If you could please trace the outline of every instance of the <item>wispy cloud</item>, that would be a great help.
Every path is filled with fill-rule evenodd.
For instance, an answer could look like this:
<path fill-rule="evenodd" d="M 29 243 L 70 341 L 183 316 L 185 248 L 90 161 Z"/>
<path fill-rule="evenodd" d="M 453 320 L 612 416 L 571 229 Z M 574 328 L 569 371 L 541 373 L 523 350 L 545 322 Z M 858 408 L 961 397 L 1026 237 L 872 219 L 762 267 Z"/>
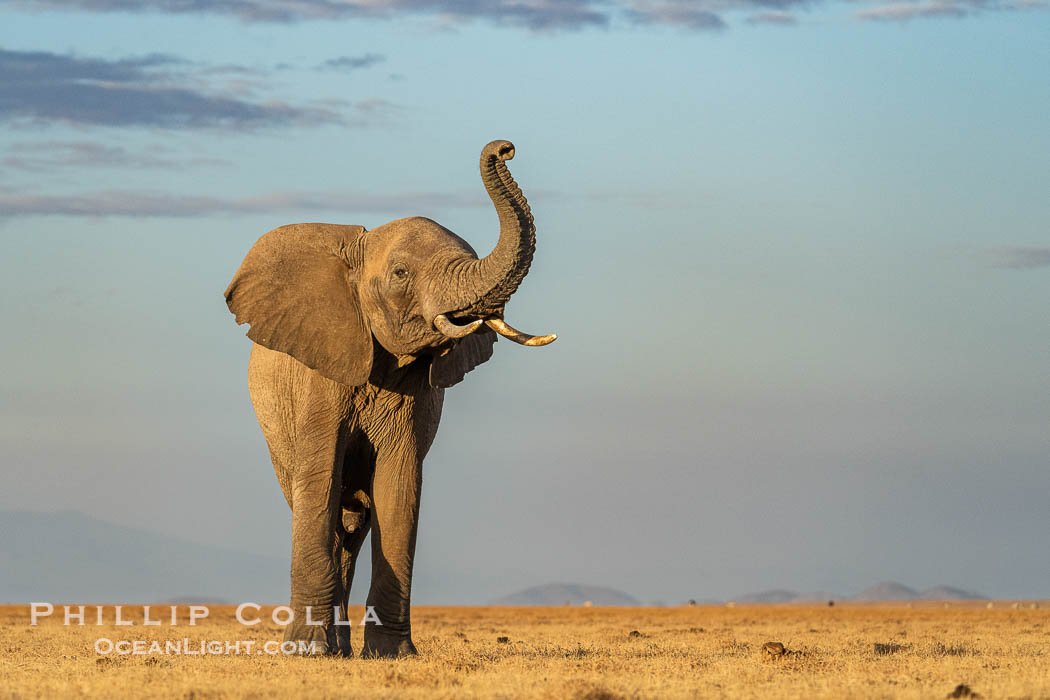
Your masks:
<path fill-rule="evenodd" d="M 84 125 L 138 126 L 173 128 L 229 127 L 244 128 L 342 122 L 342 115 L 329 109 L 310 106 L 295 106 L 276 101 L 258 102 L 210 93 L 200 86 L 182 84 L 164 68 L 183 66 L 185 62 L 174 57 L 158 54 L 112 61 L 41 52 L 20 52 L 0 49 L 0 121 L 61 122 Z"/>
<path fill-rule="evenodd" d="M 903 22 L 915 19 L 930 18 L 961 18 L 987 11 L 1002 11 L 1047 8 L 1046 0 L 916 0 L 881 4 L 871 8 L 855 12 L 854 16 L 861 20 L 878 21 L 892 21 Z"/>
<path fill-rule="evenodd" d="M 586 26 L 603 26 L 608 23 L 607 4 L 599 0 L 280 0 L 156 0 L 146 3 L 135 0 L 14 0 L 13 6 L 34 10 L 67 10 L 74 9 L 96 12 L 159 12 L 177 14 L 225 14 L 250 22 L 293 22 L 307 20 L 330 20 L 360 17 L 390 17 L 408 14 L 437 16 L 454 20 L 482 19 L 498 23 L 538 29 L 566 28 L 577 29 Z"/>
<path fill-rule="evenodd" d="M 724 14 L 736 10 L 755 12 L 784 9 L 791 6 L 810 4 L 801 0 L 156 0 L 146 3 L 135 0 L 13 0 L 13 6 L 36 10 L 79 10 L 97 12 L 158 12 L 178 14 L 212 14 L 229 15 L 248 22 L 292 22 L 308 20 L 334 20 L 358 18 L 399 18 L 407 16 L 430 16 L 451 24 L 480 20 L 503 26 L 521 27 L 536 31 L 576 30 L 607 27 L 615 24 L 675 26 L 691 30 L 720 30 L 728 26 Z M 786 24 L 783 20 L 767 18 L 756 20 Z"/>
<path fill-rule="evenodd" d="M 782 11 L 769 11 L 750 15 L 746 21 L 750 24 L 767 24 L 783 26 L 788 26 L 797 24 L 797 19 L 793 13 Z"/>
<path fill-rule="evenodd" d="M 1043 247 L 1037 246 L 1003 246 L 985 249 L 984 254 L 986 262 L 992 267 L 1006 269 L 1026 269 L 1050 267 L 1050 246 Z"/>
<path fill-rule="evenodd" d="M 696 31 L 725 29 L 730 14 L 742 13 L 749 24 L 793 24 L 795 18 L 786 10 L 823 4 L 826 0 L 150 0 L 7 0 L 7 6 L 34 11 L 67 11 L 227 15 L 246 22 L 289 23 L 303 21 L 329 21 L 359 18 L 399 19 L 411 16 L 435 18 L 449 24 L 477 21 L 538 31 L 570 31 L 619 25 L 665 25 Z M 857 11 L 854 16 L 863 20 L 905 20 L 927 17 L 962 17 L 984 9 L 1030 9 L 1047 7 L 1047 0 L 900 0 Z M 365 67 L 353 65 L 354 57 L 347 57 L 350 62 L 344 68 Z"/>
<path fill-rule="evenodd" d="M 181 170 L 192 167 L 227 165 L 232 163 L 221 159 L 204 157 L 179 158 L 172 155 L 172 150 L 162 146 L 154 146 L 144 152 L 133 152 L 124 147 L 85 141 L 68 142 L 49 141 L 17 144 L 9 147 L 4 158 L 0 162 L 3 168 L 37 172 L 59 168 L 78 167 L 160 168 L 171 170 Z"/>
<path fill-rule="evenodd" d="M 384 55 L 371 53 L 367 53 L 359 56 L 343 56 L 325 61 L 318 68 L 336 70 L 354 70 L 367 68 L 387 60 Z"/>
<path fill-rule="evenodd" d="M 721 16 L 714 11 L 713 3 L 693 2 L 651 2 L 644 0 L 636 0 L 631 8 L 627 9 L 626 14 L 630 21 L 637 24 L 661 24 L 685 27 L 696 30 L 723 30 L 728 26 Z"/>
<path fill-rule="evenodd" d="M 275 212 L 290 212 L 345 211 L 349 213 L 381 213 L 401 215 L 467 207 L 492 206 L 484 196 L 431 192 L 412 192 L 393 195 L 373 195 L 365 193 L 340 191 L 322 192 L 274 192 L 252 197 L 226 199 L 209 196 L 181 196 L 160 192 L 125 190 L 113 190 L 73 195 L 40 195 L 0 190 L 0 219 L 33 216 L 150 217 L 190 218 L 207 216 Z"/>
<path fill-rule="evenodd" d="M 877 21 L 906 21 L 919 18 L 942 17 L 963 17 L 968 14 L 968 10 L 952 0 L 942 1 L 938 0 L 933 2 L 910 2 L 885 4 L 874 8 L 858 11 L 853 14 L 859 19 Z"/>

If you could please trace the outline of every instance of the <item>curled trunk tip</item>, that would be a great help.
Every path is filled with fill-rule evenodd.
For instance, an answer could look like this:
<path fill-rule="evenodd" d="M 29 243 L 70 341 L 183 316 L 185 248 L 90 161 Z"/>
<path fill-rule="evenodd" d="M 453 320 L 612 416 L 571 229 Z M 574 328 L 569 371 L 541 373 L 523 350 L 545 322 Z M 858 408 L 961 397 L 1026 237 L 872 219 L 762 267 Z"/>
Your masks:
<path fill-rule="evenodd" d="M 482 158 L 488 158 L 495 157 L 502 161 L 512 160 L 515 154 L 515 148 L 512 142 L 505 140 L 494 140 L 487 144 L 483 149 L 482 154 Z"/>

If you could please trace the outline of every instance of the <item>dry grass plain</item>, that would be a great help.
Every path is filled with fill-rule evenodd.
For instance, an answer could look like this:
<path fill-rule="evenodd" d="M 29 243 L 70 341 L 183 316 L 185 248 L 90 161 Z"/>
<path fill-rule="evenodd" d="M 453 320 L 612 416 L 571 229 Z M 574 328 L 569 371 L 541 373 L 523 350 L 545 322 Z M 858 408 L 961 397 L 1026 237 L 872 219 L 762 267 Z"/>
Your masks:
<path fill-rule="evenodd" d="M 262 610 L 263 622 L 251 628 L 236 623 L 232 607 L 212 606 L 209 618 L 187 628 L 185 608 L 179 608 L 179 627 L 114 626 L 112 607 L 105 610 L 104 626 L 62 626 L 61 610 L 30 628 L 28 606 L 0 606 L 0 697 L 318 697 L 397 698 L 528 697 L 581 699 L 707 697 L 818 698 L 944 698 L 962 683 L 984 698 L 1050 698 L 1050 606 L 1042 602 L 1038 609 L 997 604 L 991 609 L 973 604 L 894 606 L 774 606 L 627 608 L 492 608 L 414 607 L 414 637 L 420 657 L 390 660 L 287 657 L 259 654 L 204 656 L 95 654 L 96 639 L 153 640 L 254 640 L 258 643 L 280 639 L 280 630 Z M 773 659 L 762 648 L 769 641 L 782 642 L 792 654 Z M 134 606 L 127 617 L 140 624 L 142 607 Z M 360 649 L 360 632 L 354 629 L 354 647 Z M 364 611 L 356 608 L 350 619 L 359 620 Z"/>

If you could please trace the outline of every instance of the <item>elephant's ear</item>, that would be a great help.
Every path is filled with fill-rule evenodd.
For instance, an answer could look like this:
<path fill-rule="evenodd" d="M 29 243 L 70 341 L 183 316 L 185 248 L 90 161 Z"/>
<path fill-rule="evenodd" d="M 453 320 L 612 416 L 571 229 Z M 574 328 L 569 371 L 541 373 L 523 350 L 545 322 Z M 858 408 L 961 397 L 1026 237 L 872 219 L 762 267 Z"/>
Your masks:
<path fill-rule="evenodd" d="M 366 382 L 371 370 L 373 349 L 371 333 L 360 307 L 355 280 L 360 264 L 360 248 L 364 227 L 321 224 L 297 224 L 276 229 L 262 236 L 250 250 L 225 293 L 228 306 L 239 324 L 251 324 L 247 336 L 260 345 L 289 355 L 328 378 L 349 386 L 357 386 Z"/>
<path fill-rule="evenodd" d="M 496 334 L 484 326 L 483 328 L 465 337 L 443 354 L 434 358 L 431 363 L 429 378 L 431 386 L 435 388 L 448 388 L 462 381 L 466 373 L 488 360 L 493 355 L 493 345 L 496 341 Z"/>

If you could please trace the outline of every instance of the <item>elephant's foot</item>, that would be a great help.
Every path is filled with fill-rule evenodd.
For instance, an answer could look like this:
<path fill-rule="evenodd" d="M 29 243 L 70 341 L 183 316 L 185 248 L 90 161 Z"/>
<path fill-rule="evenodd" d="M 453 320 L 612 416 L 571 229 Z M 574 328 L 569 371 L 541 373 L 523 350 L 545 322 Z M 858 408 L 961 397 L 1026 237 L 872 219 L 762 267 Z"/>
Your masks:
<path fill-rule="evenodd" d="M 371 628 L 366 628 L 364 636 L 364 646 L 360 655 L 364 658 L 394 658 L 419 655 L 409 635 L 391 635 L 373 632 Z"/>
<path fill-rule="evenodd" d="M 296 620 L 285 628 L 284 637 L 284 642 L 293 642 L 298 645 L 298 654 L 313 656 L 328 655 L 353 656 L 350 644 L 350 628 L 346 626 L 337 626 L 332 624 L 318 625 L 307 625 Z"/>

